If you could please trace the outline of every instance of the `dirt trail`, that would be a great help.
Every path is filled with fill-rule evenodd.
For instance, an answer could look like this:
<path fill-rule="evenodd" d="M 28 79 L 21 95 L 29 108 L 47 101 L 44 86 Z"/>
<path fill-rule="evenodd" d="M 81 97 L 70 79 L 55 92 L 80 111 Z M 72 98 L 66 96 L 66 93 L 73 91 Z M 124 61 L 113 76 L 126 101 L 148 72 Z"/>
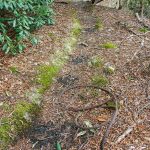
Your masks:
<path fill-rule="evenodd" d="M 101 99 L 105 99 L 108 97 L 102 92 L 97 95 L 98 90 L 80 89 L 72 90 L 62 95 L 61 93 L 68 87 L 75 85 L 83 85 L 91 84 L 91 79 L 96 75 L 104 76 L 109 80 L 109 84 L 105 87 L 116 94 L 120 104 L 119 114 L 114 125 L 111 129 L 109 136 L 105 145 L 106 150 L 150 150 L 150 129 L 149 125 L 150 121 L 150 107 L 146 105 L 149 104 L 149 95 L 150 91 L 149 86 L 149 77 L 150 72 L 149 65 L 150 59 L 146 56 L 150 56 L 148 46 L 149 40 L 144 40 L 144 47 L 141 48 L 141 43 L 145 37 L 141 36 L 136 36 L 125 28 L 126 24 L 133 31 L 139 34 L 139 29 L 141 27 L 133 16 L 122 10 L 118 11 L 119 10 L 110 9 L 97 6 L 93 7 L 87 5 L 87 3 L 81 4 L 77 3 L 70 7 L 75 7 L 77 11 L 77 15 L 83 27 L 76 49 L 70 56 L 68 63 L 62 69 L 56 81 L 46 93 L 43 98 L 44 99 L 43 108 L 40 117 L 31 131 L 22 139 L 20 139 L 16 145 L 9 149 L 14 150 L 28 150 L 32 149 L 53 150 L 56 148 L 56 143 L 60 142 L 63 150 L 98 150 L 100 142 L 104 133 L 106 127 L 104 125 L 101 130 L 95 130 L 94 132 L 88 131 L 82 136 L 78 135 L 83 133 L 80 128 L 76 127 L 74 123 L 78 120 L 81 125 L 87 120 L 94 125 L 100 124 L 100 120 L 107 120 L 112 112 L 112 110 L 103 108 L 101 109 L 97 108 L 90 111 L 83 111 L 83 113 L 67 111 L 67 108 L 71 107 L 78 108 L 84 106 L 88 106 L 99 103 Z M 114 73 L 110 75 L 103 71 L 103 67 L 91 67 L 88 62 L 94 58 L 94 57 L 103 59 L 103 63 L 111 64 L 115 69 Z M 131 126 L 141 119 L 143 121 L 134 127 L 133 131 L 124 138 L 120 143 L 114 144 L 117 139 L 121 135 Z M 118 47 L 108 48 L 101 46 L 106 43 L 112 43 Z M 85 97 L 91 95 L 92 94 L 97 96 L 91 99 L 84 99 Z M 144 36 L 150 39 L 150 35 L 149 33 Z M 145 110 L 143 108 L 146 104 Z"/>

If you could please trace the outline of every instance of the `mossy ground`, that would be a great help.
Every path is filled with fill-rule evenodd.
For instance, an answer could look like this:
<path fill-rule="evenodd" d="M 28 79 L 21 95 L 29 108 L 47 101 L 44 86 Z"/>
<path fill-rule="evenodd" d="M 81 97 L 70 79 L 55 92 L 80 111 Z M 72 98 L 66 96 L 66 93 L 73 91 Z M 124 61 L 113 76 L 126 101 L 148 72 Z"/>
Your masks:
<path fill-rule="evenodd" d="M 40 108 L 37 104 L 31 103 L 24 101 L 22 101 L 16 105 L 13 111 L 13 112 L 10 117 L 5 117 L 1 119 L 0 124 L 0 149 L 7 149 L 8 144 L 10 144 L 15 138 L 21 134 L 27 129 L 31 126 L 33 120 L 36 117 L 40 110 Z"/>

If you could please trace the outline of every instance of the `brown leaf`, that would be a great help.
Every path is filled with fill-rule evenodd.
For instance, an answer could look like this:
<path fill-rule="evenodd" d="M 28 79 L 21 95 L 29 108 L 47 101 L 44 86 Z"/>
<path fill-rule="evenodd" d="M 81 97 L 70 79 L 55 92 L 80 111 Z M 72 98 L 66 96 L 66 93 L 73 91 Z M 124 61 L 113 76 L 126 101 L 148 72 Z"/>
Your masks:
<path fill-rule="evenodd" d="M 104 122 L 108 120 L 108 116 L 106 115 L 100 115 L 102 116 L 98 116 L 97 119 L 99 122 Z"/>

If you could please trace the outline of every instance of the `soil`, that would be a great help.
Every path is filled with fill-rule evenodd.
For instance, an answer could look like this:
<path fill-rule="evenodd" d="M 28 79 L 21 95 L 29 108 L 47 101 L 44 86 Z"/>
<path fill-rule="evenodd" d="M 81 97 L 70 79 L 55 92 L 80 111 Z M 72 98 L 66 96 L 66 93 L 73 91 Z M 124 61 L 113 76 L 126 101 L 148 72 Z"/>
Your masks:
<path fill-rule="evenodd" d="M 106 130 L 106 123 L 109 121 L 114 110 L 107 108 L 98 108 L 86 111 L 70 111 L 69 108 L 79 108 L 91 106 L 98 104 L 110 98 L 104 91 L 83 87 L 85 88 L 74 88 L 65 92 L 67 88 L 79 85 L 91 85 L 91 79 L 96 75 L 102 75 L 108 78 L 109 83 L 105 88 L 115 94 L 120 105 L 118 115 L 112 127 L 103 149 L 110 150 L 150 150 L 150 86 L 150 49 L 149 44 L 150 36 L 149 32 L 144 34 L 138 31 L 142 27 L 138 22 L 134 15 L 129 13 L 125 10 L 118 10 L 97 6 L 92 6 L 87 2 L 81 2 L 70 4 L 56 4 L 55 8 L 57 13 L 56 18 L 57 22 L 55 26 L 48 27 L 44 27 L 35 34 L 43 39 L 41 43 L 36 47 L 31 47 L 32 51 L 28 48 L 24 53 L 12 58 L 8 57 L 1 62 L 1 99 L 6 102 L 12 105 L 16 104 L 16 100 L 22 100 L 25 96 L 24 91 L 33 87 L 32 80 L 34 77 L 34 67 L 49 59 L 50 53 L 54 53 L 55 49 L 62 46 L 64 37 L 68 35 L 70 28 L 71 18 L 70 11 L 75 8 L 78 16 L 83 28 L 76 47 L 71 55 L 69 60 L 61 70 L 57 78 L 52 85 L 46 92 L 43 97 L 43 107 L 40 116 L 34 124 L 32 129 L 21 138 L 13 145 L 8 150 L 32 150 L 30 149 L 54 150 L 60 143 L 63 150 L 100 150 L 100 142 Z M 103 59 L 104 64 L 108 63 L 115 67 L 115 72 L 112 74 L 106 74 L 101 67 L 91 67 L 88 62 L 95 56 L 99 58 Z M 132 128 L 131 133 L 126 135 L 118 144 L 116 142 L 119 136 L 125 133 L 128 128 Z M 48 42 L 52 40 L 47 34 L 50 32 L 54 33 L 56 37 L 60 36 L 59 41 L 55 42 Z M 118 47 L 107 49 L 101 45 L 108 42 L 112 42 Z M 9 66 L 16 66 L 19 71 L 17 74 L 10 73 Z M 86 127 L 99 125 L 103 123 L 102 127 L 98 129 L 85 130 Z M 101 20 L 103 26 L 100 30 L 95 27 L 97 20 Z M 1 116 L 7 115 L 2 111 L 0 111 Z"/>

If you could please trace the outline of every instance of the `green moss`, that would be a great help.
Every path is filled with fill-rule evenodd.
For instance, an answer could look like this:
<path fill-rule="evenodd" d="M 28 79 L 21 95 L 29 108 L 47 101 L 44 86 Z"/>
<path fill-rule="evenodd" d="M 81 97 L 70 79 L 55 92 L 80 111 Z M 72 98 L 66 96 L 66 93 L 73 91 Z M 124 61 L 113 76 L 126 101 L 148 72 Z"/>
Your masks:
<path fill-rule="evenodd" d="M 98 86 L 105 87 L 107 84 L 108 86 L 109 81 L 105 76 L 101 76 L 97 75 L 92 78 L 92 82 L 93 84 Z"/>
<path fill-rule="evenodd" d="M 103 47 L 101 48 L 109 49 L 113 49 L 117 48 L 117 45 L 116 45 L 111 42 L 106 42 L 108 43 L 105 43 L 99 46 Z"/>
<path fill-rule="evenodd" d="M 43 90 L 43 91 L 47 89 L 50 85 L 52 83 L 53 79 L 57 74 L 59 70 L 60 69 L 56 66 L 43 65 L 38 68 L 37 82 L 42 86 L 41 90 Z"/>
<path fill-rule="evenodd" d="M 12 115 L 12 119 L 14 124 L 14 130 L 18 133 L 22 132 L 23 130 L 28 128 L 31 124 L 32 123 L 32 119 L 38 114 L 40 109 L 38 105 L 33 103 L 29 103 L 24 101 L 20 103 L 15 106 L 15 110 Z"/>
<path fill-rule="evenodd" d="M 100 30 L 104 29 L 103 28 L 103 26 L 102 22 L 98 17 L 96 20 L 95 27 L 94 25 L 95 29 Z"/>
<path fill-rule="evenodd" d="M 102 67 L 103 65 L 103 61 L 100 57 L 96 56 L 95 56 L 91 58 L 89 62 L 88 61 L 89 66 L 97 68 L 98 67 Z"/>
<path fill-rule="evenodd" d="M 9 118 L 2 118 L 0 121 L 0 148 L 4 147 L 12 140 L 11 133 L 10 135 L 11 131 L 10 120 Z"/>
<path fill-rule="evenodd" d="M 31 126 L 33 119 L 36 117 L 40 110 L 39 106 L 37 104 L 31 103 L 25 101 L 21 101 L 23 102 L 18 103 L 15 107 L 13 112 L 10 118 L 2 118 L 0 122 L 0 148 L 3 147 L 8 146 L 8 142 L 9 144 L 15 137 L 19 135 Z"/>
<path fill-rule="evenodd" d="M 12 66 L 8 69 L 12 72 L 10 73 L 17 74 L 19 72 L 17 68 L 18 67 Z"/>

